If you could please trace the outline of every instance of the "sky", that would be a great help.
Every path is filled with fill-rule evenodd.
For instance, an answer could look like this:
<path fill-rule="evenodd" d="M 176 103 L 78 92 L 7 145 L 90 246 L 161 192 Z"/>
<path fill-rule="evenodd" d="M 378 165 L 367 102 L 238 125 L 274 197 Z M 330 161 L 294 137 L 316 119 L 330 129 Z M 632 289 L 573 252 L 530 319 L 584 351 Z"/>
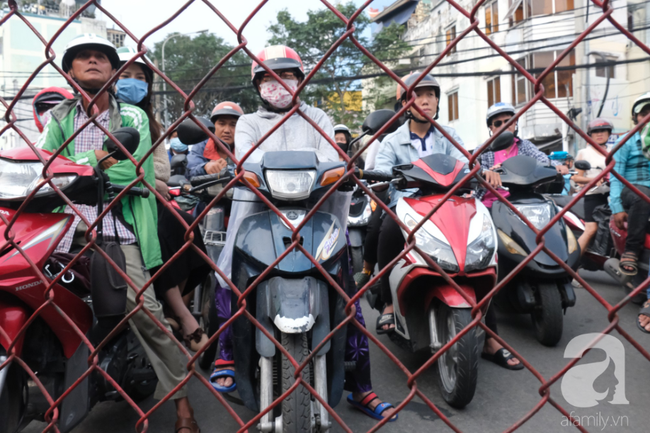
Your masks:
<path fill-rule="evenodd" d="M 146 32 L 167 19 L 186 2 L 179 0 L 103 0 L 102 5 L 127 27 L 136 37 L 142 37 Z M 178 17 L 160 30 L 153 34 L 145 41 L 145 45 L 152 47 L 154 43 L 165 39 L 168 34 L 175 32 L 186 33 L 206 30 L 219 36 L 232 45 L 237 45 L 236 35 L 204 2 L 196 1 L 191 5 Z M 293 17 L 300 21 L 306 20 L 308 10 L 317 10 L 325 7 L 319 0 L 269 0 L 248 24 L 243 33 L 252 52 L 257 53 L 263 49 L 268 38 L 267 28 L 275 19 L 279 10 L 288 9 Z M 249 15 L 261 2 L 254 0 L 212 0 L 211 2 L 235 27 L 239 27 Z M 384 6 L 391 4 L 394 0 L 375 0 L 369 7 L 383 9 Z M 114 26 L 107 17 L 97 17 L 106 20 L 108 29 Z M 362 0 L 353 0 L 356 5 L 364 4 Z M 135 43 L 128 41 L 126 45 L 135 47 Z"/>

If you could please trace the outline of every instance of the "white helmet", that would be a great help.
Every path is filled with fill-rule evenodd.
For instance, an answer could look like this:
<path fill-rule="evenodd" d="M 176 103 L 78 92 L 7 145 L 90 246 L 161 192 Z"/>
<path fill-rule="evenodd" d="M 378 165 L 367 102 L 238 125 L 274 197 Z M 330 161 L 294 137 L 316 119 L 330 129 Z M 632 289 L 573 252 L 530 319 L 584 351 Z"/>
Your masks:
<path fill-rule="evenodd" d="M 88 33 L 77 36 L 66 45 L 61 64 L 63 71 L 67 73 L 71 68 L 73 60 L 79 52 L 85 49 L 91 49 L 99 51 L 105 54 L 108 58 L 114 70 L 120 68 L 120 60 L 117 54 L 115 46 L 109 41 L 97 35 Z"/>
<path fill-rule="evenodd" d="M 508 113 L 514 116 L 516 113 L 515 108 L 510 104 L 502 102 L 499 102 L 494 104 L 488 109 L 486 117 L 486 121 L 488 128 L 491 124 L 491 119 L 496 116 L 500 114 Z"/>
<path fill-rule="evenodd" d="M 131 47 L 121 47 L 115 52 L 117 52 L 121 66 L 132 58 L 137 55 L 138 51 Z M 143 72 L 147 75 L 147 81 L 152 81 L 153 77 L 153 72 L 148 65 L 147 65 L 142 57 L 137 57 L 134 63 L 140 64 L 143 68 Z M 143 57 L 150 61 L 150 59 L 146 55 Z"/>
<path fill-rule="evenodd" d="M 650 92 L 647 92 L 639 97 L 633 102 L 632 111 L 632 117 L 633 121 L 636 121 L 635 116 L 636 118 L 636 114 L 640 113 L 645 106 L 646 104 L 650 103 Z"/>
<path fill-rule="evenodd" d="M 346 125 L 342 124 L 338 124 L 334 126 L 334 131 L 335 133 L 340 132 L 346 133 L 351 135 L 351 133 L 349 129 Z"/>

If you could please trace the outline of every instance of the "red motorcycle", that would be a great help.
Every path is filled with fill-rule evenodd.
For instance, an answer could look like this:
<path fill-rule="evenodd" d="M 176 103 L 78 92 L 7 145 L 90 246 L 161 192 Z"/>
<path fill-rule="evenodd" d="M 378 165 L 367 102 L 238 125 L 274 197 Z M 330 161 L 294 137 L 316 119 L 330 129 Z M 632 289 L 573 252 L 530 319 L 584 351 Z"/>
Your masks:
<path fill-rule="evenodd" d="M 471 305 L 465 300 L 479 301 L 493 288 L 497 280 L 497 241 L 496 232 L 488 209 L 476 198 L 462 196 L 474 190 L 476 182 L 473 178 L 455 192 L 414 234 L 417 246 L 446 272 L 463 291 L 465 298 L 424 260 L 414 248 L 390 270 L 390 285 L 395 314 L 395 330 L 389 334 L 391 339 L 402 348 L 411 352 L 426 349 L 436 353 L 472 322 Z M 395 212 L 400 221 L 410 229 L 415 228 L 422 220 L 443 198 L 446 192 L 459 183 L 469 171 L 466 164 L 447 155 L 433 154 L 410 164 L 394 167 L 394 176 L 371 172 L 363 172 L 363 179 L 394 182 L 400 188 L 418 188 L 420 194 L 410 198 L 399 198 Z M 437 361 L 442 397 L 452 406 L 461 408 L 469 404 L 475 393 L 480 352 L 480 328 L 468 332 L 440 356 Z M 403 230 L 405 239 L 409 235 Z"/>
<path fill-rule="evenodd" d="M 16 359 L 8 360 L 11 354 L 20 358 L 36 375 L 54 402 L 87 372 L 90 352 L 75 329 L 88 336 L 92 333 L 94 318 L 89 288 L 80 283 L 73 272 L 67 271 L 46 295 L 45 288 L 64 268 L 49 261 L 56 247 L 73 223 L 72 215 L 64 213 L 52 213 L 56 208 L 65 204 L 49 185 L 45 184 L 27 204 L 24 199 L 42 182 L 43 165 L 30 148 L 21 148 L 0 152 L 0 212 L 6 221 L 12 222 L 18 208 L 25 207 L 8 232 L 4 222 L 0 221 L 0 228 L 4 236 L 0 253 L 0 433 L 20 432 L 33 419 L 44 421 L 50 404 Z M 157 378 L 143 348 L 128 327 L 106 344 L 99 354 L 99 366 L 136 402 L 154 393 Z M 98 191 L 107 190 L 109 201 L 125 187 L 109 183 L 106 175 L 91 166 L 77 164 L 59 155 L 48 168 L 54 176 L 52 181 L 75 204 L 96 205 L 103 202 Z M 70 431 L 81 422 L 96 402 L 123 398 L 105 377 L 95 371 L 71 390 L 58 408 L 58 429 L 62 432 Z M 136 149 L 140 136 L 134 128 L 121 128 L 113 133 L 127 149 Z M 121 160 L 126 158 L 109 139 L 106 144 L 111 156 Z M 147 197 L 150 191 L 132 187 L 126 194 Z M 28 257 L 29 261 L 10 244 L 5 241 L 10 235 Z M 45 161 L 51 158 L 51 152 L 37 150 Z M 41 269 L 44 279 L 34 272 L 29 262 Z M 64 313 L 74 325 L 63 318 Z"/>

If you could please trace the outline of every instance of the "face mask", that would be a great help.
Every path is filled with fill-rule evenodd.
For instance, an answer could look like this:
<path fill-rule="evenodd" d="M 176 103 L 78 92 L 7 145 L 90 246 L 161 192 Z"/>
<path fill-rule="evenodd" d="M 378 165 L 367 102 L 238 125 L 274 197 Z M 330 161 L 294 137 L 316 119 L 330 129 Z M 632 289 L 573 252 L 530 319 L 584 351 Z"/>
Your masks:
<path fill-rule="evenodd" d="M 135 105 L 142 101 L 148 92 L 148 84 L 147 82 L 132 78 L 119 79 L 116 84 L 116 96 L 126 103 Z"/>
<path fill-rule="evenodd" d="M 181 142 L 179 138 L 175 137 L 175 138 L 170 139 L 170 145 L 171 149 L 178 153 L 182 153 L 187 151 L 189 147 L 185 144 Z"/>
<path fill-rule="evenodd" d="M 261 97 L 274 107 L 282 109 L 290 105 L 292 96 L 281 84 L 274 80 L 260 84 L 260 93 Z M 294 93 L 298 86 L 298 80 L 285 80 L 285 83 Z"/>

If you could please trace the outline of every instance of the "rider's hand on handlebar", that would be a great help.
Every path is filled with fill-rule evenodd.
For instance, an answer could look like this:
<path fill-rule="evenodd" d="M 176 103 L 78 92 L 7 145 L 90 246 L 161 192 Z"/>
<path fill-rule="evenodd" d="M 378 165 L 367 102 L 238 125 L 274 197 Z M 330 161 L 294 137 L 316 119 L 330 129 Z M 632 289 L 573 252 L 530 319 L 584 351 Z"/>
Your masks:
<path fill-rule="evenodd" d="M 484 171 L 483 174 L 486 180 L 492 187 L 497 188 L 501 186 L 502 186 L 500 175 L 500 174 L 493 171 Z"/>
<path fill-rule="evenodd" d="M 110 157 L 101 163 L 100 167 L 102 170 L 106 170 L 112 166 L 118 163 L 118 162 L 119 161 L 112 157 Z M 96 158 L 98 161 L 100 160 L 109 154 L 107 151 L 101 150 L 95 150 L 95 154 Z"/>
<path fill-rule="evenodd" d="M 618 229 L 624 229 L 624 224 L 627 220 L 629 215 L 625 212 L 620 212 L 613 215 L 615 224 Z"/>
<path fill-rule="evenodd" d="M 155 187 L 157 192 L 163 196 L 167 201 L 171 200 L 171 196 L 169 192 L 169 189 L 166 183 L 158 179 L 156 179 Z"/>
<path fill-rule="evenodd" d="M 563 165 L 559 165 L 555 167 L 558 173 L 565 175 L 569 173 L 567 166 Z"/>
<path fill-rule="evenodd" d="M 224 159 L 220 159 L 218 160 L 214 160 L 209 162 L 205 164 L 204 168 L 207 174 L 216 174 L 220 172 L 225 168 L 227 167 L 227 161 Z"/>

